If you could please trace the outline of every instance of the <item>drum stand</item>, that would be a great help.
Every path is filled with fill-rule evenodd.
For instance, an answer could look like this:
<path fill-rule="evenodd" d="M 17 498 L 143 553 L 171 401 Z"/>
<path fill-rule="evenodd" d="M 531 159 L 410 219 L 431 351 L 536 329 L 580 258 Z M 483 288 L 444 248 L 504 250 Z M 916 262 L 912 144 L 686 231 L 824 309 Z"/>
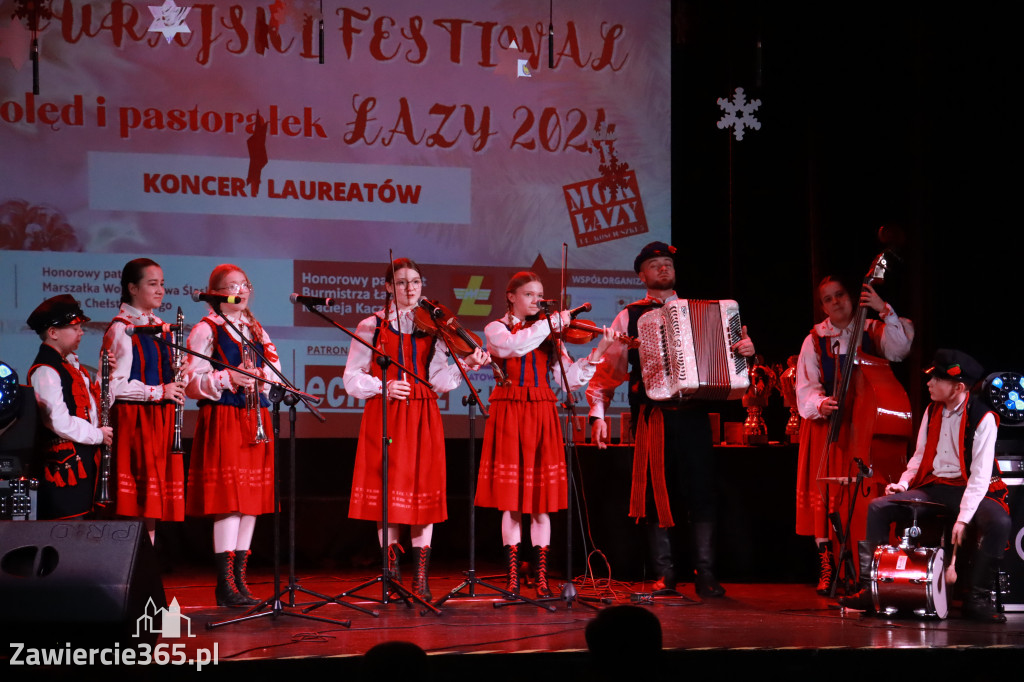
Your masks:
<path fill-rule="evenodd" d="M 555 608 L 541 603 L 484 581 L 476 576 L 475 564 L 476 548 L 475 537 L 476 531 L 475 514 L 476 468 L 475 445 L 475 410 L 477 403 L 476 397 L 472 394 L 463 398 L 463 404 L 468 405 L 469 441 L 468 473 L 469 493 L 469 568 L 465 573 L 466 579 L 446 595 L 434 603 L 434 607 L 439 607 L 449 599 L 461 596 L 476 598 L 476 586 L 479 585 L 503 596 L 507 601 L 493 603 L 496 608 L 506 604 L 517 603 L 530 603 L 554 613 Z M 460 594 L 468 587 L 468 594 Z"/>

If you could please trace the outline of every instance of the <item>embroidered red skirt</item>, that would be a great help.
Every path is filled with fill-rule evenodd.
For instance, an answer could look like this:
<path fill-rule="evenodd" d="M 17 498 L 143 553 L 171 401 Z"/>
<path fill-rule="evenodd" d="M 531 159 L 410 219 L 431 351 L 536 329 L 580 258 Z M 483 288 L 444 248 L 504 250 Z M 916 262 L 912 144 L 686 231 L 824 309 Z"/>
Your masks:
<path fill-rule="evenodd" d="M 818 420 L 803 419 L 801 424 L 796 487 L 796 521 L 795 528 L 797 534 L 819 538 L 830 537 L 825 496 L 826 492 L 832 497 L 831 506 L 833 510 L 838 509 L 842 492 L 841 487 L 836 485 L 830 486 L 818 482 L 819 477 L 844 476 L 849 475 L 848 468 L 837 462 L 822 462 L 823 455 L 829 427 L 829 421 L 824 419 Z"/>
<path fill-rule="evenodd" d="M 265 408 L 260 408 L 268 439 L 267 443 L 251 444 L 251 428 L 243 409 L 227 406 L 204 404 L 200 408 L 191 454 L 185 511 L 191 516 L 237 513 L 255 515 L 272 512 L 274 508 L 274 448 L 269 411 Z"/>
<path fill-rule="evenodd" d="M 425 386 L 415 383 L 410 400 L 389 400 L 387 413 L 388 435 L 391 440 L 388 449 L 388 524 L 423 525 L 447 520 L 446 491 L 446 462 L 442 420 L 435 393 Z M 366 399 L 361 425 L 354 469 L 349 511 L 350 518 L 381 522 L 382 518 L 382 426 L 381 397 Z"/>
<path fill-rule="evenodd" d="M 173 404 L 117 402 L 111 412 L 111 422 L 114 429 L 113 453 L 116 487 L 116 514 L 123 516 L 151 518 L 170 521 L 183 521 L 185 513 L 185 480 L 182 454 L 171 455 L 174 424 L 174 408 Z"/>
<path fill-rule="evenodd" d="M 557 400 L 549 387 L 496 387 L 491 396 L 489 404 L 490 415 L 486 423 L 482 454 L 478 477 L 476 505 L 532 514 L 552 512 L 567 508 L 567 485 L 564 444 L 555 404 Z"/>

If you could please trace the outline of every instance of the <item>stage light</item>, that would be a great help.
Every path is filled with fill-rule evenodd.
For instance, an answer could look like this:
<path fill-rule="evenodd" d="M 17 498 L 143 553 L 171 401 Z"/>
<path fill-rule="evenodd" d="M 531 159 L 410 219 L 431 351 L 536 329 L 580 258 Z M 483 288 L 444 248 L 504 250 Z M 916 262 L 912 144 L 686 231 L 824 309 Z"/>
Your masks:
<path fill-rule="evenodd" d="M 1024 424 L 1024 375 L 1016 372 L 998 372 L 989 375 L 984 381 L 982 393 L 994 411 L 999 415 L 1001 426 L 1014 426 Z"/>
<path fill-rule="evenodd" d="M 15 419 L 19 412 L 21 393 L 17 374 L 14 369 L 0 360 L 0 430 L 4 429 Z"/>

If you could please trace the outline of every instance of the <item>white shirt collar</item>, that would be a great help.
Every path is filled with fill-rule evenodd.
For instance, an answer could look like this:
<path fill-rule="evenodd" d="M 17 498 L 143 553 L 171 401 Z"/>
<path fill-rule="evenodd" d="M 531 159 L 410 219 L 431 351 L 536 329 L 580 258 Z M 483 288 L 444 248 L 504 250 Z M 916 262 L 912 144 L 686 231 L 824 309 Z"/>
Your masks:
<path fill-rule="evenodd" d="M 152 315 L 144 312 L 127 303 L 121 302 L 120 316 L 126 318 L 131 322 L 137 324 L 148 324 L 157 318 Z"/>

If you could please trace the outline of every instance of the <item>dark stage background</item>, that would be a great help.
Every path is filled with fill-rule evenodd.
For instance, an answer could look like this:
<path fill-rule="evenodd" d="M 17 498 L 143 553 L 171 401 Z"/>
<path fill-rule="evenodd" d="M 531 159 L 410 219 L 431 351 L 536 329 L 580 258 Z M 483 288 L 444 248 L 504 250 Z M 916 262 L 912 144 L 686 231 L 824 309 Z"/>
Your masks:
<path fill-rule="evenodd" d="M 821 317 L 814 300 L 814 284 L 827 274 L 837 274 L 857 284 L 882 248 L 875 236 L 880 225 L 901 225 L 907 238 L 881 292 L 901 316 L 913 318 L 917 332 L 914 351 L 896 375 L 906 382 L 916 415 L 927 396 L 918 371 L 929 366 L 935 348 L 956 346 L 972 354 L 990 371 L 1024 369 L 1019 343 L 1019 267 L 1016 201 L 1018 136 L 1003 122 L 1016 111 L 1015 65 L 1020 65 L 1007 16 L 963 5 L 947 11 L 925 3 L 870 2 L 828 6 L 799 3 L 729 2 L 676 2 L 673 35 L 673 239 L 684 251 L 679 276 L 680 295 L 738 299 L 758 351 L 773 363 L 798 352 L 803 337 Z M 763 102 L 756 114 L 762 125 L 738 142 L 713 126 L 722 115 L 715 99 L 730 96 L 736 86 Z"/>

